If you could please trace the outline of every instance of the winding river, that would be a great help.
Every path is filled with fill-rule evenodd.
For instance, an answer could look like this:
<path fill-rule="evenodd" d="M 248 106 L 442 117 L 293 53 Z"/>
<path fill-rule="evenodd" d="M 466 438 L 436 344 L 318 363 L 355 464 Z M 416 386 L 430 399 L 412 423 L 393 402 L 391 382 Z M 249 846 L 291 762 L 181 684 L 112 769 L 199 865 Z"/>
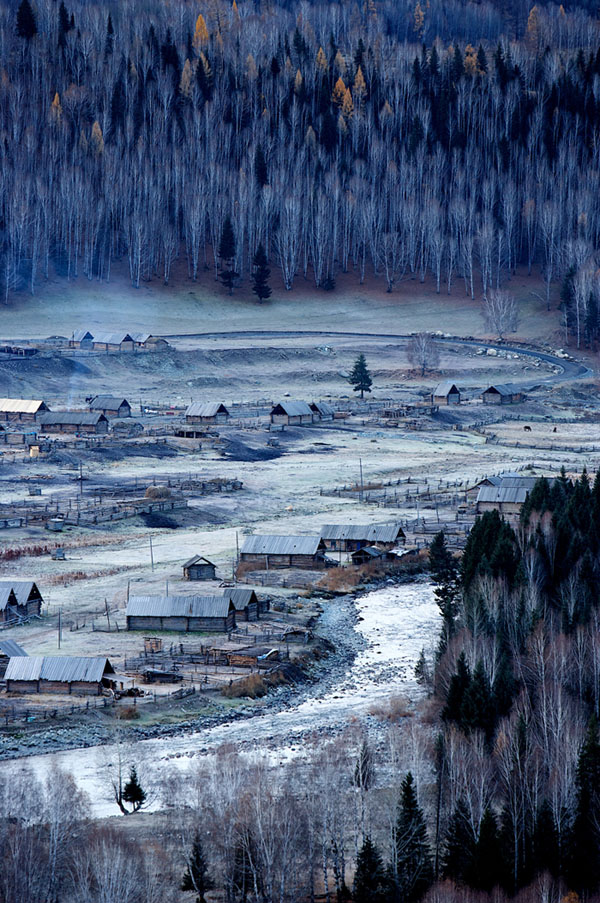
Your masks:
<path fill-rule="evenodd" d="M 388 705 L 391 697 L 400 696 L 413 700 L 423 693 L 415 680 L 414 667 L 422 648 L 433 650 L 437 637 L 439 617 L 431 585 L 426 580 L 380 588 L 356 599 L 356 621 L 336 608 L 336 600 L 329 603 L 323 617 L 328 634 L 357 651 L 351 664 L 320 685 L 316 692 L 306 692 L 302 701 L 272 706 L 250 718 L 224 722 L 202 731 L 139 741 L 135 746 L 135 757 L 156 780 L 173 767 L 185 769 L 199 756 L 211 755 L 221 744 L 233 744 L 244 753 L 263 754 L 282 759 L 301 752 L 303 737 L 342 729 L 354 718 L 366 718 L 374 708 Z M 0 775 L 5 781 L 21 769 L 29 769 L 40 778 L 45 778 L 54 765 L 72 774 L 80 788 L 90 795 L 94 815 L 99 817 L 118 814 L 110 795 L 110 770 L 118 757 L 116 747 L 109 745 L 56 752 L 0 763 Z"/>

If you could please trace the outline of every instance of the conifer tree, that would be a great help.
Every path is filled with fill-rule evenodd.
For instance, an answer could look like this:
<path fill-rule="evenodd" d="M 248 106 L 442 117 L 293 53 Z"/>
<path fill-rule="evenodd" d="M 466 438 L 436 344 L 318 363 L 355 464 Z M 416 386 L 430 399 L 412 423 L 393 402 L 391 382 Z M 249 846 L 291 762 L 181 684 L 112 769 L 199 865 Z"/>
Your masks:
<path fill-rule="evenodd" d="M 462 705 L 465 693 L 469 686 L 471 677 L 469 668 L 464 651 L 460 653 L 457 662 L 457 672 L 451 677 L 445 706 L 442 712 L 442 720 L 459 722 L 461 718 Z"/>
<path fill-rule="evenodd" d="M 187 862 L 187 866 L 182 879 L 181 886 L 181 891 L 194 891 L 196 894 L 196 903 L 206 903 L 204 894 L 214 886 L 209 874 L 208 864 L 204 851 L 201 839 L 200 832 L 196 829 L 191 849 Z"/>
<path fill-rule="evenodd" d="M 107 22 L 107 26 L 105 44 L 105 56 L 109 56 L 113 52 L 114 44 L 114 29 L 110 13 L 109 12 Z"/>
<path fill-rule="evenodd" d="M 225 219 L 222 230 L 219 246 L 219 255 L 221 266 L 219 277 L 223 285 L 227 288 L 230 295 L 232 294 L 235 280 L 239 274 L 234 269 L 234 261 L 236 250 L 235 235 L 229 214 Z"/>
<path fill-rule="evenodd" d="M 444 877 L 450 878 L 459 883 L 466 883 L 471 878 L 475 851 L 475 840 L 469 819 L 469 814 L 464 800 L 460 798 L 450 818 L 446 834 L 442 864 L 442 872 Z"/>
<path fill-rule="evenodd" d="M 460 712 L 460 725 L 467 733 L 474 730 L 481 730 L 490 738 L 495 722 L 489 683 L 483 663 L 480 659 L 472 674 L 470 682 L 464 694 Z"/>
<path fill-rule="evenodd" d="M 253 258 L 252 287 L 252 291 L 258 298 L 261 303 L 266 300 L 271 296 L 272 292 L 268 282 L 271 273 L 264 248 L 261 242 Z"/>
<path fill-rule="evenodd" d="M 594 892 L 600 884 L 600 743 L 598 737 L 598 723 L 594 715 L 590 722 L 585 740 L 579 755 L 576 779 L 577 799 L 574 819 L 569 839 L 568 862 L 568 871 L 569 885 L 581 893 L 588 894 Z"/>
<path fill-rule="evenodd" d="M 145 792 L 140 784 L 135 766 L 131 766 L 129 780 L 124 786 L 122 794 L 122 801 L 129 803 L 132 807 L 132 812 L 137 812 L 143 805 L 146 800 L 147 796 Z"/>
<path fill-rule="evenodd" d="M 349 381 L 353 386 L 355 392 L 361 391 L 361 399 L 364 399 L 364 392 L 371 392 L 372 381 L 370 373 L 368 369 L 364 355 L 361 352 L 355 363 L 352 371 L 349 377 Z"/>
<path fill-rule="evenodd" d="M 548 872 L 556 877 L 559 873 L 561 866 L 561 858 L 558 835 L 552 809 L 548 801 L 544 800 L 537 815 L 532 841 L 532 869 L 534 874 Z"/>
<path fill-rule="evenodd" d="M 386 896 L 386 881 L 385 872 L 381 855 L 370 837 L 366 837 L 357 857 L 355 874 L 353 899 L 355 903 L 384 903 Z"/>
<path fill-rule="evenodd" d="M 254 160 L 254 172 L 257 184 L 261 188 L 268 184 L 268 175 L 267 166 L 262 145 L 259 144 L 256 150 Z"/>
<path fill-rule="evenodd" d="M 418 804 L 412 775 L 409 771 L 402 783 L 401 790 L 401 799 L 395 831 L 396 859 L 396 878 L 397 898 L 405 903 L 415 903 L 421 899 L 433 882 L 433 869 L 430 848 L 423 814 Z"/>
<path fill-rule="evenodd" d="M 16 23 L 16 31 L 18 36 L 29 41 L 37 34 L 37 27 L 36 18 L 30 0 L 22 0 L 17 10 Z"/>
<path fill-rule="evenodd" d="M 501 857 L 496 818 L 491 810 L 487 808 L 484 813 L 481 821 L 478 840 L 475 846 L 473 867 L 470 885 L 479 889 L 489 892 L 499 883 Z"/>
<path fill-rule="evenodd" d="M 441 656 L 446 649 L 449 641 L 455 632 L 458 613 L 458 602 L 460 590 L 458 579 L 458 566 L 446 544 L 444 531 L 440 531 L 434 538 L 429 548 L 429 559 L 431 578 L 435 586 L 434 593 L 442 618 L 442 626 L 438 652 Z"/>

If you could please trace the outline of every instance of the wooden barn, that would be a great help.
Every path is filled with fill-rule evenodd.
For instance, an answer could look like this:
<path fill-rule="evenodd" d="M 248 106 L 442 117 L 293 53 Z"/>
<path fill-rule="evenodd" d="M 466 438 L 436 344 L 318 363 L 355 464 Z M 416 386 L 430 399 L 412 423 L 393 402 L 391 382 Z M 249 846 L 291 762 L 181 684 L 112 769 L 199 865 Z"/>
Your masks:
<path fill-rule="evenodd" d="M 388 560 L 395 557 L 388 552 L 382 549 L 377 548 L 373 546 L 365 546 L 351 553 L 350 557 L 352 562 L 355 566 L 359 566 Z"/>
<path fill-rule="evenodd" d="M 223 596 L 173 595 L 169 596 L 131 596 L 127 604 L 126 612 L 127 630 L 168 630 L 182 632 L 229 632 L 236 627 L 235 607 L 231 601 Z"/>
<path fill-rule="evenodd" d="M 104 657 L 33 656 L 10 657 L 5 674 L 6 693 L 37 693 L 89 695 L 101 695 L 104 687 L 109 688 L 115 685 L 114 670 L 109 660 Z"/>
<path fill-rule="evenodd" d="M 275 405 L 272 409 L 270 415 L 270 420 L 272 424 L 285 425 L 304 425 L 313 423 L 313 413 L 309 405 L 303 401 L 299 401 L 285 400 Z"/>
<path fill-rule="evenodd" d="M 250 563 L 258 569 L 269 569 L 293 567 L 303 569 L 319 569 L 331 566 L 336 566 L 336 562 L 329 560 L 325 554 L 326 545 L 319 536 L 254 535 L 246 538 L 240 554 L 240 561 Z"/>
<path fill-rule="evenodd" d="M 492 485 L 482 485 L 479 490 L 476 505 L 477 514 L 481 514 L 487 511 L 496 510 L 508 520 L 515 522 L 518 518 L 523 504 L 528 494 L 533 488 L 537 481 L 537 477 L 510 474 L 499 477 L 499 482 Z"/>
<path fill-rule="evenodd" d="M 103 413 L 67 412 L 41 414 L 39 417 L 40 431 L 44 433 L 58 432 L 63 433 L 71 433 L 83 435 L 99 435 L 108 433 L 109 425 L 107 417 Z"/>
<path fill-rule="evenodd" d="M 24 580 L 2 579 L 0 583 L 0 624 L 6 624 L 15 623 L 36 616 L 40 616 L 43 599 L 35 582 L 31 580 Z"/>
<path fill-rule="evenodd" d="M 345 552 L 352 552 L 367 546 L 374 546 L 383 550 L 391 550 L 400 543 L 404 542 L 406 537 L 399 523 L 359 524 L 324 525 L 321 530 L 321 537 L 326 549 Z"/>
<path fill-rule="evenodd" d="M 154 351 L 165 350 L 170 347 L 168 341 L 162 337 L 153 335 L 145 332 L 130 332 L 130 335 L 134 343 L 134 350 Z"/>
<path fill-rule="evenodd" d="M 50 410 L 43 400 L 37 400 L 6 398 L 0 398 L 0 421 L 18 421 L 31 422 L 36 421 L 41 414 Z"/>
<path fill-rule="evenodd" d="M 80 329 L 73 332 L 72 336 L 69 342 L 69 347 L 78 348 L 84 350 L 92 350 L 94 336 L 88 329 Z"/>
<path fill-rule="evenodd" d="M 525 400 L 526 395 L 522 387 L 512 384 L 495 384 L 488 387 L 481 395 L 482 400 L 484 404 L 499 404 L 499 405 L 520 403 Z"/>
<path fill-rule="evenodd" d="M 0 638 L 0 680 L 3 680 L 10 658 L 15 657 L 23 657 L 28 655 L 23 648 L 13 640 Z"/>
<path fill-rule="evenodd" d="M 122 418 L 131 416 L 131 407 L 127 399 L 108 395 L 98 395 L 91 398 L 89 402 L 89 411 L 103 413 L 107 418 L 109 416 Z"/>
<path fill-rule="evenodd" d="M 313 419 L 315 422 L 332 421 L 334 420 L 334 410 L 330 405 L 325 402 L 319 401 L 321 402 L 313 402 L 310 404 L 310 408 L 313 414 Z"/>
<path fill-rule="evenodd" d="M 182 566 L 184 579 L 197 581 L 200 580 L 212 580 L 216 579 L 216 565 L 203 556 L 197 555 L 190 559 Z"/>
<path fill-rule="evenodd" d="M 210 403 L 194 402 L 187 407 L 185 414 L 186 424 L 194 425 L 203 424 L 226 423 L 230 415 L 228 410 L 223 403 Z"/>
<path fill-rule="evenodd" d="M 135 346 L 134 340 L 129 332 L 122 331 L 120 332 L 95 332 L 93 337 L 92 346 L 93 350 L 98 351 L 133 351 Z"/>
<path fill-rule="evenodd" d="M 258 598 L 254 590 L 245 588 L 232 588 L 225 590 L 223 595 L 232 602 L 235 608 L 236 616 L 236 620 L 243 621 L 255 621 L 259 619 L 259 605 Z"/>
<path fill-rule="evenodd" d="M 439 383 L 435 388 L 431 396 L 431 404 L 440 406 L 445 405 L 460 404 L 461 400 L 461 393 L 458 387 L 451 381 L 447 380 Z"/>

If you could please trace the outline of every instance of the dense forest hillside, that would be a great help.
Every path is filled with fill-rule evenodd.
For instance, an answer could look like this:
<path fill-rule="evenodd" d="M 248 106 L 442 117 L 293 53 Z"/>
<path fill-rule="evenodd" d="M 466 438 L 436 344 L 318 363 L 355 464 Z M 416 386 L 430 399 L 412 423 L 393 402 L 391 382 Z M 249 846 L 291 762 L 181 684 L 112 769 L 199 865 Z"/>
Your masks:
<path fill-rule="evenodd" d="M 306 4 L 245 2 L 113 2 L 34 0 L 0 3 L 0 133 L 0 277 L 5 300 L 16 289 L 35 289 L 49 272 L 107 279 L 115 259 L 128 260 L 132 284 L 154 277 L 169 282 L 176 258 L 185 259 L 192 280 L 203 267 L 215 268 L 230 288 L 249 276 L 260 244 L 290 290 L 298 272 L 333 290 L 338 272 L 354 271 L 358 282 L 376 275 L 390 291 L 401 277 L 432 279 L 438 291 L 479 295 L 508 282 L 517 265 L 542 272 L 549 304 L 551 283 L 563 280 L 564 312 L 579 344 L 594 341 L 598 332 L 596 249 L 600 233 L 599 125 L 600 27 L 582 7 L 430 3 Z"/>

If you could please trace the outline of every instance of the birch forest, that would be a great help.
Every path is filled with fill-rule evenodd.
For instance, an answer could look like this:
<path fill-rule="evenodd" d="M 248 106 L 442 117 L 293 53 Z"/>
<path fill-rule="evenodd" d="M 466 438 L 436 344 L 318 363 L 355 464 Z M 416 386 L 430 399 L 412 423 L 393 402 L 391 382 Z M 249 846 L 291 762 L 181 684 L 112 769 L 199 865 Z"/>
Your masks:
<path fill-rule="evenodd" d="M 35 292 L 50 272 L 106 281 L 116 260 L 127 263 L 133 286 L 154 278 L 167 283 L 175 277 L 196 279 L 203 269 L 219 271 L 219 242 L 228 216 L 234 228 L 232 272 L 238 283 L 248 280 L 259 244 L 289 291 L 300 277 L 333 291 L 337 274 L 351 272 L 359 283 L 375 279 L 390 292 L 401 279 L 433 280 L 437 292 L 481 297 L 509 282 L 518 267 L 542 277 L 541 295 L 555 306 L 561 285 L 565 324 L 579 344 L 595 342 L 598 330 L 597 250 L 600 232 L 600 27 L 585 7 L 449 2 L 279 3 L 173 0 L 169 2 L 24 0 L 0 2 L 0 278 L 6 302 L 15 290 Z"/>

